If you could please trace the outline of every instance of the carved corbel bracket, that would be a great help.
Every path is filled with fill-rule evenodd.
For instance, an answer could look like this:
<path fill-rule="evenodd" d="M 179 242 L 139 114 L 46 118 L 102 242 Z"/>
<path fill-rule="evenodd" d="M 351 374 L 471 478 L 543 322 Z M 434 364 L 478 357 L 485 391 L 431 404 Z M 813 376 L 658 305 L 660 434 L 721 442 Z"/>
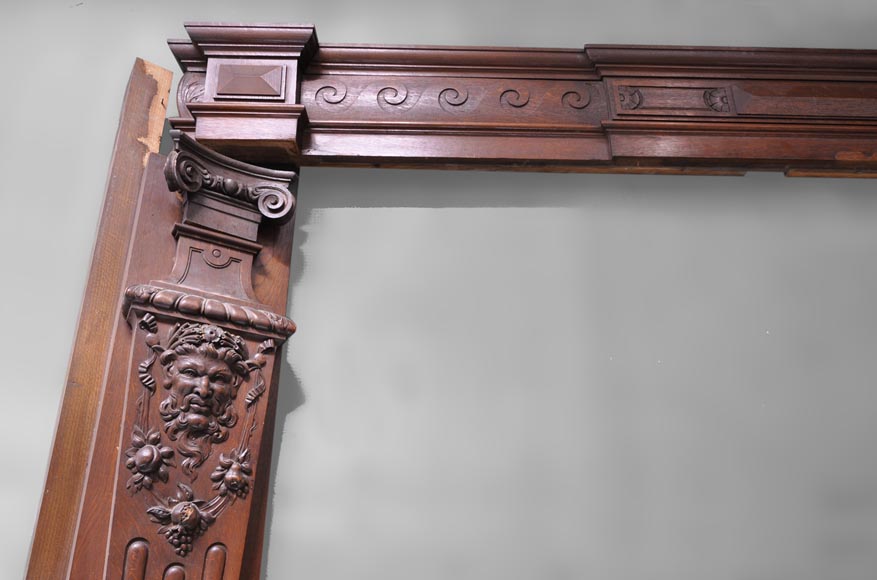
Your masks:
<path fill-rule="evenodd" d="M 240 159 L 279 164 L 298 163 L 301 152 L 300 137 L 308 118 L 300 101 L 300 78 L 304 68 L 316 52 L 318 45 L 314 27 L 307 25 L 226 25 L 203 23 L 190 23 L 185 26 L 191 40 L 171 40 L 169 45 L 185 73 L 178 87 L 177 99 L 180 118 L 170 120 L 174 128 L 191 134 L 206 146 Z"/>
<path fill-rule="evenodd" d="M 254 257 L 262 248 L 257 242 L 260 223 L 264 217 L 273 220 L 290 220 L 295 212 L 295 196 L 293 192 L 297 179 L 296 172 L 262 169 L 221 155 L 203 146 L 186 134 L 175 131 L 176 145 L 165 166 L 165 176 L 170 189 L 185 194 L 185 207 L 182 222 L 175 227 L 174 234 L 178 239 L 176 261 L 171 275 L 167 282 L 254 303 L 258 302 L 252 289 L 252 268 Z"/>
<path fill-rule="evenodd" d="M 254 259 L 263 248 L 259 231 L 264 220 L 280 224 L 294 215 L 296 173 L 255 167 L 220 155 L 181 132 L 175 132 L 175 149 L 168 157 L 163 171 L 169 188 L 183 195 L 182 220 L 166 233 L 177 238 L 174 263 L 167 278 L 129 285 L 123 296 L 123 315 L 132 329 L 128 358 L 110 363 L 124 370 L 125 399 L 109 540 L 109 576 L 139 580 L 156 577 L 219 579 L 241 577 L 250 548 L 247 527 L 263 513 L 270 451 L 272 407 L 277 348 L 295 331 L 295 323 L 258 301 L 252 282 Z"/>

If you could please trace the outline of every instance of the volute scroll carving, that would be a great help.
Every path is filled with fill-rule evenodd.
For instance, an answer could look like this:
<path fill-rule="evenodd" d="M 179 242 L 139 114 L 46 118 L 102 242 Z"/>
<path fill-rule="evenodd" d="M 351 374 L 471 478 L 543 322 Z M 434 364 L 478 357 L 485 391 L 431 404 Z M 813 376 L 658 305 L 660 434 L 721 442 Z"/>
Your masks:
<path fill-rule="evenodd" d="M 177 92 L 177 105 L 181 116 L 191 118 L 191 113 L 188 108 L 189 103 L 205 102 L 205 74 L 202 72 L 186 72 L 180 81 Z"/>
<path fill-rule="evenodd" d="M 176 149 L 169 155 L 165 171 L 165 175 L 170 189 L 184 193 L 203 193 L 221 196 L 255 208 L 264 216 L 271 219 L 281 219 L 291 217 L 294 213 L 296 200 L 288 187 L 282 184 L 283 180 L 294 181 L 298 177 L 292 172 L 276 172 L 283 175 L 282 180 L 244 182 L 228 174 L 247 171 L 246 166 L 224 156 L 220 156 L 202 145 L 186 134 L 178 134 Z"/>

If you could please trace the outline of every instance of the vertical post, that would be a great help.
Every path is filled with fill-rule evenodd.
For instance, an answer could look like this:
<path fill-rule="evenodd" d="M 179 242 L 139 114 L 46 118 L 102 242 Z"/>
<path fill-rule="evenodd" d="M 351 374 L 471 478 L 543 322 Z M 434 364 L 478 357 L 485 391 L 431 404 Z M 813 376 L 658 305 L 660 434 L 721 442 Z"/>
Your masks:
<path fill-rule="evenodd" d="M 72 368 L 85 368 L 89 374 L 90 404 L 63 407 L 61 424 L 79 424 L 78 478 L 66 479 L 62 497 L 50 475 L 27 578 L 62 578 L 256 580 L 260 572 L 281 345 L 296 330 L 293 322 L 285 317 L 299 153 L 298 135 L 306 117 L 299 100 L 299 77 L 304 61 L 317 51 L 313 27 L 188 24 L 191 40 L 170 43 L 185 72 L 177 90 L 180 117 L 171 120 L 176 148 L 167 159 L 131 145 L 119 149 L 143 162 L 133 187 L 121 193 L 108 188 L 108 207 L 124 202 L 127 211 L 100 227 L 123 233 L 115 240 L 113 278 L 105 281 L 104 258 L 94 260 L 89 296 L 101 285 L 103 310 L 83 309 L 80 330 L 102 325 L 104 341 L 90 345 L 87 357 L 75 351 Z M 53 462 L 62 461 L 71 441 L 57 440 Z M 59 436 L 76 431 L 59 427 Z"/>
<path fill-rule="evenodd" d="M 107 364 L 103 374 L 103 388 L 69 563 L 59 578 L 121 578 L 128 580 L 197 578 L 215 580 L 259 577 L 258 563 L 250 551 L 261 546 L 270 458 L 280 345 L 296 328 L 284 315 L 292 222 L 295 206 L 296 172 L 264 169 L 221 156 L 184 134 L 175 131 L 175 151 L 166 159 L 151 157 L 141 190 Z"/>
<path fill-rule="evenodd" d="M 122 309 L 130 331 L 129 357 L 115 359 L 111 370 L 126 393 L 111 506 L 104 495 L 90 499 L 95 511 L 105 509 L 110 515 L 107 557 L 102 571 L 95 569 L 95 557 L 78 557 L 91 551 L 91 538 L 74 557 L 70 578 L 102 576 L 135 580 L 150 578 L 200 578 L 204 580 L 241 579 L 251 520 L 261 514 L 258 504 L 268 499 L 251 491 L 269 472 L 262 443 L 273 435 L 265 430 L 270 392 L 276 388 L 275 363 L 278 347 L 295 329 L 294 323 L 258 300 L 252 283 L 254 259 L 260 252 L 259 230 L 263 220 L 286 220 L 294 214 L 294 172 L 261 169 L 220 156 L 183 134 L 176 133 L 176 149 L 167 160 L 164 173 L 170 188 L 186 196 L 182 219 L 172 229 L 176 244 L 173 268 L 165 278 L 131 285 L 126 289 Z"/>

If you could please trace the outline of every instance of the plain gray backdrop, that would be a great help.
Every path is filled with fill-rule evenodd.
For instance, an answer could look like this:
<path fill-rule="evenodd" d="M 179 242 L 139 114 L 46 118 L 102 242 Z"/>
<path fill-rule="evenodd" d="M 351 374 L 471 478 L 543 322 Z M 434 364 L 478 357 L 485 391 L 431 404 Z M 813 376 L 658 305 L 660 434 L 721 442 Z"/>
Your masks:
<path fill-rule="evenodd" d="M 792 180 L 771 173 L 735 178 L 604 176 L 306 169 L 301 180 L 290 309 L 300 329 L 285 351 L 266 571 L 271 580 L 447 579 L 742 580 L 872 580 L 877 569 L 877 310 L 877 198 L 873 181 Z M 122 94 L 135 56 L 178 71 L 163 40 L 182 36 L 184 20 L 311 22 L 323 42 L 581 47 L 585 42 L 877 48 L 877 4 L 869 0 L 810 0 L 553 2 L 451 0 L 425 3 L 337 0 L 281 2 L 65 0 L 60 2 L 5 2 L 0 11 L 3 131 L 0 135 L 0 234 L 3 251 L 0 348 L 3 376 L 0 578 L 23 576 L 89 260 Z"/>

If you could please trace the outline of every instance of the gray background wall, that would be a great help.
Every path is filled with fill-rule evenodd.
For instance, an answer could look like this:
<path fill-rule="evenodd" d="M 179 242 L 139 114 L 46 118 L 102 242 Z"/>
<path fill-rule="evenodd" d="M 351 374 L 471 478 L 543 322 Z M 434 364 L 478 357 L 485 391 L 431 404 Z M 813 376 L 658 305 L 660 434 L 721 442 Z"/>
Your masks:
<path fill-rule="evenodd" d="M 291 314 L 301 327 L 285 354 L 267 577 L 312 579 L 581 578 L 605 579 L 870 580 L 877 566 L 877 421 L 877 313 L 872 305 L 877 285 L 877 201 L 871 181 L 787 180 L 775 174 L 728 178 L 544 175 L 307 169 L 303 175 L 296 236 Z M 122 92 L 135 56 L 176 70 L 163 39 L 182 36 L 183 20 L 314 22 L 324 42 L 577 46 L 591 42 L 876 48 L 877 5 L 866 0 L 815 1 L 495 2 L 456 0 L 420 4 L 345 0 L 266 3 L 68 0 L 7 3 L 0 9 L 3 131 L 0 135 L 0 235 L 4 249 L 0 344 L 3 378 L 0 578 L 22 576 L 93 240 Z"/>

